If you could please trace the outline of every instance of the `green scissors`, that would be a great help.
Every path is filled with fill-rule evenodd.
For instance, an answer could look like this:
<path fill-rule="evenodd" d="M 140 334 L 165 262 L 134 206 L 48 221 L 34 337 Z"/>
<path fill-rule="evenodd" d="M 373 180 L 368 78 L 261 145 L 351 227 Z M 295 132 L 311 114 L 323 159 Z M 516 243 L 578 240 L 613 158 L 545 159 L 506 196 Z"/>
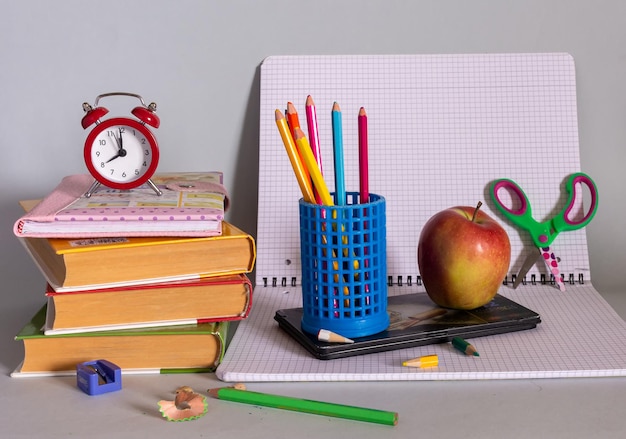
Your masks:
<path fill-rule="evenodd" d="M 565 291 L 565 285 L 559 271 L 557 259 L 549 247 L 560 232 L 577 230 L 586 226 L 593 218 L 598 208 L 598 192 L 594 181 L 587 175 L 583 173 L 575 173 L 569 176 L 565 186 L 568 197 L 565 207 L 555 217 L 543 222 L 537 222 L 532 216 L 532 210 L 529 200 L 518 184 L 508 179 L 500 179 L 493 182 L 490 194 L 497 208 L 515 225 L 528 231 L 539 251 L 541 260 L 543 259 L 561 291 Z M 577 196 L 583 192 L 575 190 L 577 184 L 583 184 L 587 186 L 590 192 L 591 200 L 591 206 L 582 219 L 570 219 L 570 213 L 580 200 Z M 537 260 L 538 256 L 534 253 L 526 258 L 514 282 L 513 287 L 517 287 L 525 275 Z M 509 208 L 500 200 L 499 193 L 503 189 L 518 198 L 518 208 Z"/>

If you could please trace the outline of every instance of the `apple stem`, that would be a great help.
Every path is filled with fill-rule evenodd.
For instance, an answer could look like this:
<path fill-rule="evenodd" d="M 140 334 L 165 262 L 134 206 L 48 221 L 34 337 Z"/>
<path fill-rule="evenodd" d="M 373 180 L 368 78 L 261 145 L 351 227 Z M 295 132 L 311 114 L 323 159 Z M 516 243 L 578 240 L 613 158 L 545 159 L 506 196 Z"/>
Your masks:
<path fill-rule="evenodd" d="M 479 209 L 482 205 L 482 203 L 480 200 L 477 205 L 473 214 L 472 219 L 471 221 L 474 222 Z"/>

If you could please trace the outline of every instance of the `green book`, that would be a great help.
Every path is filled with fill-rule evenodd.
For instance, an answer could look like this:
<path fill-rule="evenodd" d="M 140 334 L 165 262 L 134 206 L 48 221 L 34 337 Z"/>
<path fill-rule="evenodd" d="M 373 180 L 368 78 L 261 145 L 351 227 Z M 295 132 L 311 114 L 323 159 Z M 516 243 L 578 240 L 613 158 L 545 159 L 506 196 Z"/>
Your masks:
<path fill-rule="evenodd" d="M 44 335 L 44 329 L 47 305 L 44 305 L 14 338 L 24 343 L 24 360 L 11 376 L 44 375 L 62 375 L 75 373 L 76 365 L 84 362 L 105 359 L 115 364 L 125 371 L 144 373 L 213 372 L 222 359 L 225 352 L 229 321 L 148 328 L 78 333 L 58 335 Z"/>

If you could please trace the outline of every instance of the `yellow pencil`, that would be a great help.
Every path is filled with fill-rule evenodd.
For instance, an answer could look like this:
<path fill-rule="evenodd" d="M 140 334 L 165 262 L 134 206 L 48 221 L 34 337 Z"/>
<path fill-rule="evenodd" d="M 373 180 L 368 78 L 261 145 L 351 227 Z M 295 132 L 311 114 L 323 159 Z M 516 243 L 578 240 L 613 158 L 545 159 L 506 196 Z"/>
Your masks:
<path fill-rule="evenodd" d="M 285 117 L 279 109 L 275 109 L 275 114 L 276 124 L 288 155 L 294 172 L 302 193 L 304 200 L 309 203 L 315 203 L 315 198 L 310 181 L 300 159 L 296 146 L 292 137 Z"/>
<path fill-rule="evenodd" d="M 323 205 L 330 206 L 334 205 L 333 200 L 324 181 L 307 139 L 300 128 L 295 128 L 296 145 L 293 145 L 293 140 L 285 117 L 280 110 L 275 110 L 276 122 L 284 142 L 293 166 L 294 162 L 299 163 L 299 172 L 293 167 L 301 187 L 306 186 L 303 190 L 303 197 L 308 203 L 316 204 L 315 196 L 312 190 L 310 180 L 306 177 L 307 173 L 302 171 L 302 164 L 299 159 L 301 155 L 321 198 Z M 334 250 L 333 251 L 333 270 L 338 271 L 339 267 Z M 342 288 L 345 295 L 349 295 L 350 291 L 347 285 Z M 353 260 L 354 269 L 358 269 L 359 265 L 358 260 Z M 348 238 L 344 236 L 341 240 L 346 244 Z M 339 280 L 336 273 L 334 276 L 335 283 Z M 326 237 L 322 236 L 323 243 L 326 243 Z M 333 211 L 333 217 L 336 217 L 337 212 Z M 344 249 L 344 255 L 347 255 L 347 249 Z M 346 306 L 349 306 L 349 301 L 346 299 Z M 309 191 L 306 196 L 304 191 L 305 189 Z"/>
<path fill-rule="evenodd" d="M 295 133 L 296 145 L 313 181 L 313 184 L 321 200 L 323 205 L 330 206 L 334 205 L 333 199 L 326 185 L 309 143 L 303 132 L 300 128 L 296 128 Z M 338 272 L 338 262 L 333 259 L 333 268 Z M 344 286 L 343 290 L 345 295 L 349 295 L 350 291 L 348 287 Z M 354 268 L 358 269 L 359 265 L 358 260 L 354 259 L 353 264 Z M 344 245 L 348 243 L 345 234 L 342 238 Z M 332 214 L 335 219 L 337 212 L 333 210 Z M 344 255 L 347 256 L 348 251 L 344 248 Z M 323 242 L 326 243 L 326 237 L 322 236 Z M 333 258 L 337 257 L 333 249 Z M 346 306 L 349 306 L 349 301 L 346 300 Z M 337 274 L 334 281 L 338 282 Z"/>
<path fill-rule="evenodd" d="M 312 179 L 314 186 L 321 198 L 323 205 L 330 206 L 334 205 L 333 199 L 326 185 L 311 148 L 309 142 L 300 128 L 296 128 L 295 133 L 295 137 L 298 150 L 300 153 Z M 347 245 L 347 238 L 345 235 L 341 237 L 344 245 Z M 358 270 L 358 261 L 354 260 L 354 268 Z M 334 209 L 332 213 L 334 219 L 337 215 L 337 212 Z M 344 249 L 344 255 L 347 256 L 348 249 Z M 342 231 L 345 232 L 345 227 L 342 225 Z"/>
<path fill-rule="evenodd" d="M 403 362 L 402 365 L 406 367 L 414 367 L 423 368 L 434 367 L 438 366 L 438 356 L 435 354 L 429 355 L 416 358 L 409 360 Z"/>
<path fill-rule="evenodd" d="M 300 128 L 295 128 L 294 132 L 295 134 L 295 140 L 297 148 L 310 175 L 315 189 L 320 196 L 323 205 L 332 206 L 334 203 L 320 170 L 309 143 L 303 132 Z"/>

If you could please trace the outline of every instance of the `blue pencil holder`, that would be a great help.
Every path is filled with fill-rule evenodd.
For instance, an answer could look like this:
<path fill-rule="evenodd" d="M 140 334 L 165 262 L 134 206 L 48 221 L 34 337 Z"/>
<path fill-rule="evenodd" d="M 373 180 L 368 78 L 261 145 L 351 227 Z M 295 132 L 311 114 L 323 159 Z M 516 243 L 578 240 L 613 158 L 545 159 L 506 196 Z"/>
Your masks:
<path fill-rule="evenodd" d="M 388 327 L 386 269 L 386 223 L 385 200 L 382 196 L 371 194 L 368 203 L 359 204 L 359 193 L 349 192 L 346 197 L 346 204 L 341 206 L 324 206 L 308 203 L 303 200 L 299 202 L 302 276 L 303 314 L 301 326 L 306 333 L 317 334 L 321 328 L 350 338 L 367 336 L 383 331 Z"/>

